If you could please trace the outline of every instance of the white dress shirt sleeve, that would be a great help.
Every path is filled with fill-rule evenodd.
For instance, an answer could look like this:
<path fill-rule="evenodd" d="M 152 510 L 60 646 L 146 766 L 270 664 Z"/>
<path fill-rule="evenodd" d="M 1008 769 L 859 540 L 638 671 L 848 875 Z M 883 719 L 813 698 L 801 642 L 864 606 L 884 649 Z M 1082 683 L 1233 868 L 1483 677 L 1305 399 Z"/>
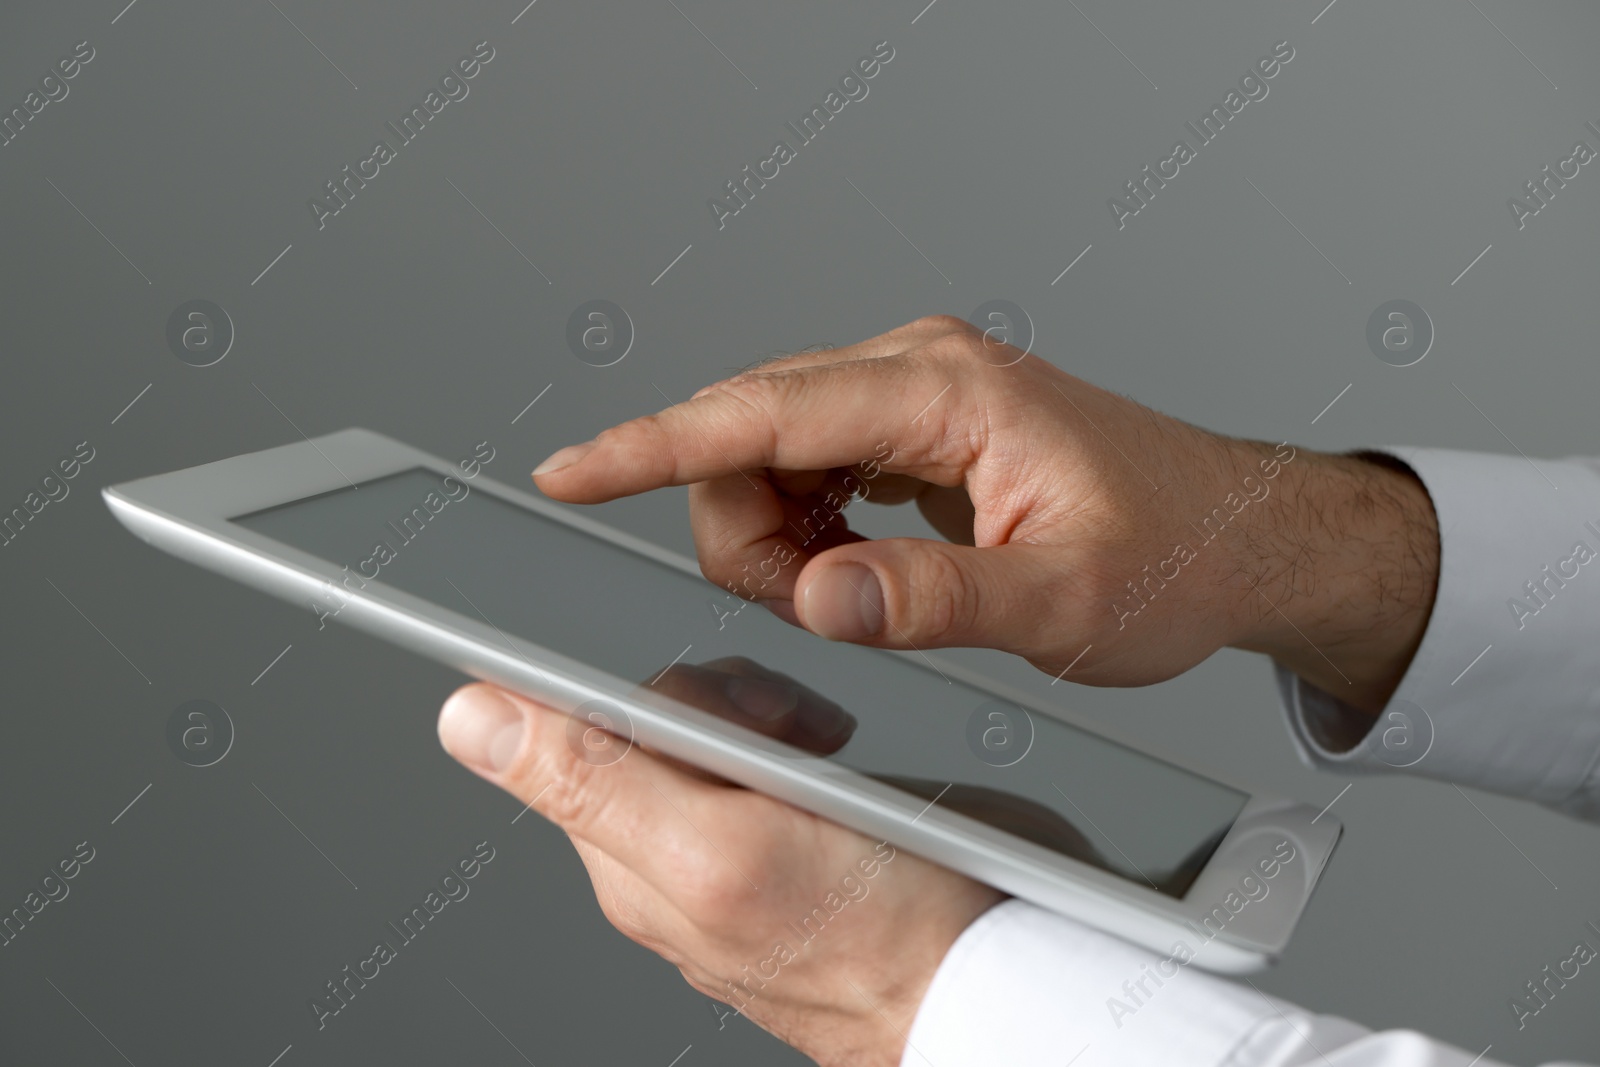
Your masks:
<path fill-rule="evenodd" d="M 980 916 L 956 941 L 935 975 L 907 1037 L 900 1067 L 1317 1067 L 1504 1067 L 1499 1063 L 1405 1030 L 1374 1033 L 1340 1017 L 1311 1015 L 1292 1004 L 1188 966 L 1157 984 L 1152 975 L 1161 956 L 1019 900 L 1008 900 Z"/>
<path fill-rule="evenodd" d="M 1539 460 L 1428 449 L 1384 449 L 1410 466 L 1429 490 L 1439 521 L 1441 553 L 1437 598 L 1419 651 L 1379 722 L 1353 747 L 1339 747 L 1353 710 L 1278 667 L 1278 681 L 1296 747 L 1312 765 L 1349 773 L 1392 771 L 1421 774 L 1534 800 L 1577 817 L 1600 821 L 1600 660 L 1589 647 L 1600 628 L 1600 472 L 1592 460 Z M 1187 965 L 1172 978 L 1155 975 L 1161 956 L 1019 900 L 993 907 L 963 932 L 940 965 L 909 1032 L 900 1067 L 1245 1067 L 1497 1067 L 1496 1063 L 1407 1030 L 1375 1033 L 1344 1019 L 1314 1013 Z"/>
<path fill-rule="evenodd" d="M 1429 491 L 1440 525 L 1440 572 L 1436 600 L 1417 655 L 1377 724 L 1356 745 L 1340 751 L 1335 740 L 1352 709 L 1280 667 L 1275 668 L 1296 745 L 1308 763 L 1344 774 L 1400 770 L 1525 798 L 1581 818 L 1600 821 L 1600 660 L 1593 652 L 1594 635 L 1600 632 L 1600 474 L 1591 460 L 1545 460 L 1429 449 L 1384 449 L 1412 467 Z"/>

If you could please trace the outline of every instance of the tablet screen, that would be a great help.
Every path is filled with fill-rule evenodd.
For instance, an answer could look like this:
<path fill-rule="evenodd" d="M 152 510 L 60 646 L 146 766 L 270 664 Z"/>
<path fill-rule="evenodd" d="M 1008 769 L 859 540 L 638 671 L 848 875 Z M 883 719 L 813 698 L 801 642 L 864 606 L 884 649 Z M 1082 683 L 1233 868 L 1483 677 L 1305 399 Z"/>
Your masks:
<path fill-rule="evenodd" d="M 1244 806 L 1248 796 L 1147 755 L 1013 705 L 961 682 L 872 650 L 818 638 L 699 578 L 598 539 L 478 489 L 465 480 L 417 468 L 235 518 L 231 521 L 362 576 L 411 594 L 696 706 L 722 715 L 732 693 L 763 719 L 781 723 L 796 758 L 828 758 L 921 798 L 920 803 L 953 809 L 1171 896 L 1184 895 Z"/>

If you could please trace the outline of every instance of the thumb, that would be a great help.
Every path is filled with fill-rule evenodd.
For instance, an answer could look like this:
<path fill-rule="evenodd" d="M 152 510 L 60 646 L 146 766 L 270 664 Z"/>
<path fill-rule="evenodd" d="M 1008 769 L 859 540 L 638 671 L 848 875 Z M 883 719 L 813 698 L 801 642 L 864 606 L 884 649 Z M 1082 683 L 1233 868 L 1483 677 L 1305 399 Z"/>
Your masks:
<path fill-rule="evenodd" d="M 1053 598 L 1061 583 L 1049 570 L 1042 546 L 1011 544 L 979 548 L 917 538 L 892 538 L 859 542 L 827 550 L 809 561 L 798 577 L 794 597 L 795 611 L 805 628 L 829 640 L 857 642 L 887 648 L 974 646 L 1021 651 L 1035 647 L 1055 612 Z"/>

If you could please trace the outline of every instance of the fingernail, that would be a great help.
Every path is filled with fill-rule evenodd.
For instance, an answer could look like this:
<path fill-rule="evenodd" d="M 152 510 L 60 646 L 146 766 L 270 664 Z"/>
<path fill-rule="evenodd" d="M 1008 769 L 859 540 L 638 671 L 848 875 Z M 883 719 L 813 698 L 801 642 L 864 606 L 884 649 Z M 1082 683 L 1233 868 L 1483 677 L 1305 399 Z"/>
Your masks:
<path fill-rule="evenodd" d="M 488 686 L 471 686 L 452 695 L 442 709 L 438 725 L 439 738 L 446 751 L 459 761 L 470 766 L 495 772 L 503 771 L 514 761 L 520 749 L 525 727 L 522 710 Z"/>
<path fill-rule="evenodd" d="M 577 463 L 595 447 L 595 442 L 591 441 L 559 449 L 534 469 L 531 474 L 535 477 L 562 469 Z"/>
<path fill-rule="evenodd" d="M 800 692 L 796 687 L 778 682 L 740 677 L 731 677 L 725 684 L 725 692 L 729 699 L 750 717 L 763 722 L 771 722 L 793 710 L 799 702 Z"/>
<path fill-rule="evenodd" d="M 805 594 L 805 618 L 811 631 L 830 640 L 843 641 L 858 640 L 872 636 L 878 632 L 885 620 L 883 591 L 879 582 L 871 568 L 859 563 L 842 563 L 828 568 L 808 584 Z"/>

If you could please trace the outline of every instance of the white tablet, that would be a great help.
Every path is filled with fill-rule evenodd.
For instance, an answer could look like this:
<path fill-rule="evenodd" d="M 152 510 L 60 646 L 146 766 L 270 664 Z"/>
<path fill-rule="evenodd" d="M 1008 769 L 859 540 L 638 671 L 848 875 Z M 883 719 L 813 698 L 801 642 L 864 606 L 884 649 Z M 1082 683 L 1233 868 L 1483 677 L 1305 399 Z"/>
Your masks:
<path fill-rule="evenodd" d="M 829 642 L 790 625 L 705 581 L 694 562 L 486 476 L 495 451 L 487 441 L 453 464 L 367 430 L 352 430 L 110 487 L 103 494 L 116 517 L 160 549 L 306 607 L 307 629 L 343 622 L 572 714 L 574 751 L 595 762 L 622 758 L 638 743 L 766 793 L 1185 963 L 1236 974 L 1261 968 L 1282 951 L 1340 835 L 1337 820 L 1304 805 L 1252 795 L 1066 721 L 1070 715 L 937 657 Z M 696 697 L 739 675 L 786 683 L 760 691 L 785 694 L 779 733 L 727 713 L 725 701 Z"/>

